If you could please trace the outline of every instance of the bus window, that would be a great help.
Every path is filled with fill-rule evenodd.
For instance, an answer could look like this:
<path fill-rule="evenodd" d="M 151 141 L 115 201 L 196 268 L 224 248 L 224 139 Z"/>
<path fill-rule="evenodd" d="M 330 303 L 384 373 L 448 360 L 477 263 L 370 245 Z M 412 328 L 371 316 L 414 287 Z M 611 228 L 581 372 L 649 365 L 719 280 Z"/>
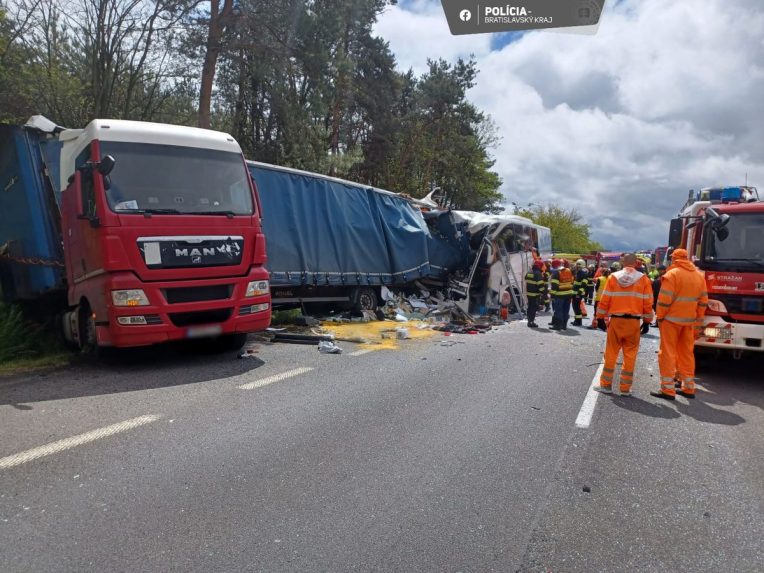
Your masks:
<path fill-rule="evenodd" d="M 551 254 L 552 250 L 552 246 L 551 233 L 549 229 L 545 228 L 538 228 L 538 249 L 539 253 L 547 254 Z"/>

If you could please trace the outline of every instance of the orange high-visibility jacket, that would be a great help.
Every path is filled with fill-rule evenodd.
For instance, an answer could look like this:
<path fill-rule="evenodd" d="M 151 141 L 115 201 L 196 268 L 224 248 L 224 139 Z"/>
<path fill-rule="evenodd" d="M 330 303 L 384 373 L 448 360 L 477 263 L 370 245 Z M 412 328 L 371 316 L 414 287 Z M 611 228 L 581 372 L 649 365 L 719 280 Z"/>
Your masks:
<path fill-rule="evenodd" d="M 686 326 L 701 325 L 708 303 L 708 298 L 704 276 L 690 260 L 679 260 L 674 262 L 663 278 L 657 304 L 657 318 Z"/>
<path fill-rule="evenodd" d="M 652 321 L 653 315 L 652 307 L 653 303 L 652 284 L 648 277 L 644 274 L 631 267 L 627 267 L 622 270 L 611 274 L 608 278 L 597 309 L 597 318 L 604 318 L 608 316 L 624 316 L 637 317 L 647 321 Z"/>

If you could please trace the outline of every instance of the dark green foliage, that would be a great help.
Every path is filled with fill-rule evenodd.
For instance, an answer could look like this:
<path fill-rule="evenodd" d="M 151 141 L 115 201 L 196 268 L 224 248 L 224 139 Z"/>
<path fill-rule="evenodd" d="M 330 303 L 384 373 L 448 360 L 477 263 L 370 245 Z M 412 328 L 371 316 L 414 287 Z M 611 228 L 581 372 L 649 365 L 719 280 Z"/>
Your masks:
<path fill-rule="evenodd" d="M 553 205 L 548 206 L 536 206 L 531 209 L 524 209 L 517 213 L 530 219 L 536 223 L 550 228 L 552 237 L 552 246 L 554 251 L 566 253 L 587 253 L 591 251 L 603 251 L 603 246 L 590 238 L 590 226 L 582 222 L 582 218 L 576 209 L 567 209 Z"/>
<path fill-rule="evenodd" d="M 37 349 L 37 339 L 39 335 L 39 330 L 26 322 L 19 308 L 0 302 L 0 363 L 33 355 Z"/>
<path fill-rule="evenodd" d="M 210 126 L 234 134 L 249 158 L 344 177 L 420 197 L 440 186 L 450 207 L 490 211 L 498 208 L 500 181 L 488 152 L 497 141 L 491 120 L 467 100 L 467 93 L 478 79 L 475 61 L 430 61 L 428 71 L 420 77 L 400 71 L 385 39 L 374 36 L 373 27 L 380 13 L 393 2 L 386 0 L 236 0 L 232 3 L 219 0 L 213 12 L 210 0 L 0 0 L 0 121 L 23 122 L 30 114 L 41 113 L 63 126 L 81 127 L 97 116 L 194 125 L 202 119 L 198 106 L 203 63 L 216 53 Z M 212 19 L 219 37 L 211 40 Z"/>

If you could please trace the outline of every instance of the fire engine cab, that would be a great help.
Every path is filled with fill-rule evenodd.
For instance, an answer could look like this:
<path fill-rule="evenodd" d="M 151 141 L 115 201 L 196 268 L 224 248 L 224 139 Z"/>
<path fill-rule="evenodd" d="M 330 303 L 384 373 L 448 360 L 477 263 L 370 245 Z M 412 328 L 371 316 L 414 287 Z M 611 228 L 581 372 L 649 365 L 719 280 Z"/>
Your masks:
<path fill-rule="evenodd" d="M 764 202 L 760 201 L 756 187 L 707 188 L 690 192 L 688 200 L 677 217 L 671 221 L 669 245 L 674 248 L 685 248 L 696 266 L 704 272 L 709 299 L 709 303 L 700 338 L 696 342 L 696 346 L 728 351 L 737 359 L 746 351 L 764 352 Z"/>

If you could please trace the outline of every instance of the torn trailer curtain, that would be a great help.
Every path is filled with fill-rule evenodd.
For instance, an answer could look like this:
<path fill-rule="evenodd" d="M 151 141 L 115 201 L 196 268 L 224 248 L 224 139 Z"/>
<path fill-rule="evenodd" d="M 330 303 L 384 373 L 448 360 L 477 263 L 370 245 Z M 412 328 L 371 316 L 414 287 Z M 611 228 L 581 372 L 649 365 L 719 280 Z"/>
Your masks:
<path fill-rule="evenodd" d="M 311 173 L 254 162 L 247 163 L 256 184 L 263 208 L 263 227 L 266 238 L 268 265 L 273 286 L 327 285 L 336 286 L 404 284 L 429 275 L 428 252 L 429 231 L 420 211 L 403 198 L 393 193 L 354 183 Z"/>
<path fill-rule="evenodd" d="M 436 279 L 443 280 L 456 271 L 468 268 L 474 256 L 470 248 L 469 235 L 467 229 L 468 225 L 464 222 L 456 222 L 452 211 L 430 211 L 422 212 L 430 232 L 428 243 L 430 270 L 430 277 Z"/>

